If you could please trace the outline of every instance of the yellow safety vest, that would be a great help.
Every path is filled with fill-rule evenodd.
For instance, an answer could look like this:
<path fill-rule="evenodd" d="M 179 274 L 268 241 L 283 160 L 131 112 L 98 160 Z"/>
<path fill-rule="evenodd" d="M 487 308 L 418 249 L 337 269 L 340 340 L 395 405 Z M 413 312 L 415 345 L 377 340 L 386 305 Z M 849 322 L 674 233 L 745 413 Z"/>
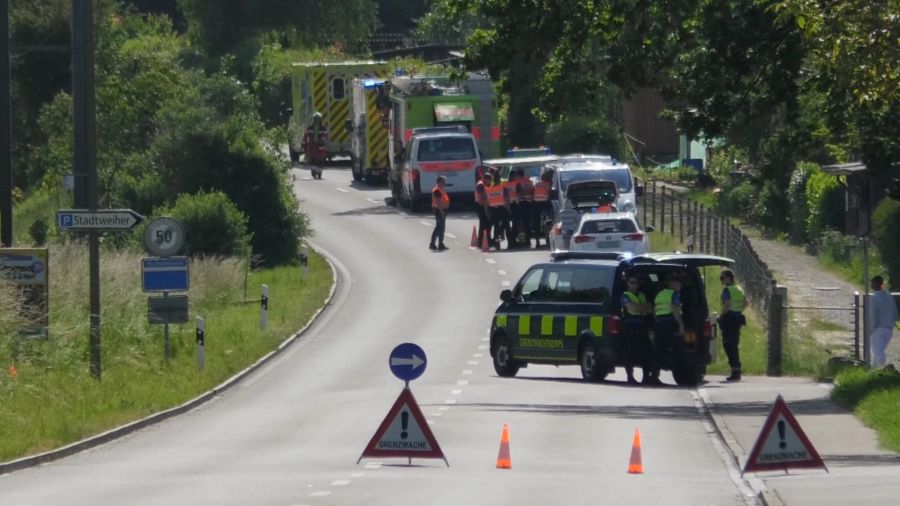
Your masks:
<path fill-rule="evenodd" d="M 737 284 L 733 284 L 726 287 L 730 296 L 730 311 L 741 312 L 746 308 L 746 300 L 742 289 Z"/>
<path fill-rule="evenodd" d="M 623 295 L 628 298 L 631 303 L 638 304 L 642 304 L 646 303 L 646 296 L 642 293 L 635 294 L 626 290 Z M 627 316 L 641 316 L 641 313 L 634 314 L 629 312 L 626 305 L 626 307 L 623 307 L 623 313 Z"/>
<path fill-rule="evenodd" d="M 672 315 L 672 300 L 675 293 L 674 290 L 666 288 L 660 291 L 655 298 L 654 303 L 655 310 L 654 312 L 655 316 L 668 316 Z"/>

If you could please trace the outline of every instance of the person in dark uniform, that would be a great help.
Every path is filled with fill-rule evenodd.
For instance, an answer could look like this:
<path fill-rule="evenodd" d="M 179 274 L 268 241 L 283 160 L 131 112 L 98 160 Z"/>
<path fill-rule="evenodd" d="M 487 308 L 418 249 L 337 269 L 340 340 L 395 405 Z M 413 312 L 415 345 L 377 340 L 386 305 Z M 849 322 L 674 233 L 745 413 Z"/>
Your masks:
<path fill-rule="evenodd" d="M 637 276 L 632 275 L 627 277 L 626 290 L 623 294 L 621 302 L 625 334 L 624 350 L 626 355 L 627 364 L 625 368 L 628 384 L 637 384 L 634 375 L 634 366 L 639 365 L 643 370 L 642 382 L 648 385 L 651 381 L 651 345 L 649 337 L 648 318 L 652 311 L 652 306 L 648 303 L 645 295 L 639 290 L 640 282 Z"/>
<path fill-rule="evenodd" d="M 731 375 L 725 380 L 730 381 L 739 381 L 741 377 L 741 365 L 739 351 L 740 333 L 741 327 L 747 323 L 743 312 L 746 307 L 746 300 L 742 288 L 736 284 L 733 270 L 723 270 L 720 275 L 720 280 L 724 288 L 721 296 L 722 308 L 722 315 L 719 319 L 719 324 L 723 337 L 722 342 L 731 370 Z"/>
<path fill-rule="evenodd" d="M 485 238 L 490 241 L 491 222 L 487 188 L 492 185 L 492 177 L 490 173 L 482 173 L 475 186 L 474 195 L 475 209 L 479 220 L 478 231 L 478 246 L 480 247 Z"/>
<path fill-rule="evenodd" d="M 676 273 L 669 273 L 666 279 L 667 286 L 657 294 L 654 300 L 655 333 L 654 344 L 654 363 L 649 383 L 658 385 L 662 383 L 659 378 L 660 368 L 665 362 L 667 354 L 672 353 L 677 356 L 681 351 L 685 329 L 683 320 L 680 296 L 681 284 L 681 279 Z"/>

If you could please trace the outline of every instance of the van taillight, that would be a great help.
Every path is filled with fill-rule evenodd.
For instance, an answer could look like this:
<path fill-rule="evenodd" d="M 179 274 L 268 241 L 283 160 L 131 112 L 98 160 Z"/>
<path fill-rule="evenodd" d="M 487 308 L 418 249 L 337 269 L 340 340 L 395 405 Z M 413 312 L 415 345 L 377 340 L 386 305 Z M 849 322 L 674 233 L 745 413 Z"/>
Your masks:
<path fill-rule="evenodd" d="M 585 243 L 593 241 L 593 238 L 590 236 L 582 235 L 578 235 L 573 238 L 574 242 L 578 244 Z"/>
<path fill-rule="evenodd" d="M 644 237 L 642 233 L 634 233 L 636 234 L 631 234 L 623 236 L 622 239 L 628 241 L 638 241 L 643 240 L 643 236 Z"/>
<path fill-rule="evenodd" d="M 712 333 L 712 327 L 709 319 L 706 319 L 703 324 L 703 334 L 704 338 L 708 340 L 711 339 Z"/>
<path fill-rule="evenodd" d="M 607 333 L 611 335 L 619 335 L 622 331 L 622 322 L 620 317 L 614 315 L 607 318 Z"/>

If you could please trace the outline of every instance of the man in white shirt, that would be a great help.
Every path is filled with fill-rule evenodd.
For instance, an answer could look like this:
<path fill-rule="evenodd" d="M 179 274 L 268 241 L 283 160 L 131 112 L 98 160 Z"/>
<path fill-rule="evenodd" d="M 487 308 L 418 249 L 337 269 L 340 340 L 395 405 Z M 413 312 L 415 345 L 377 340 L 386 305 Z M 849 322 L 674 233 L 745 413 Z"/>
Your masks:
<path fill-rule="evenodd" d="M 872 330 L 870 337 L 870 341 L 872 349 L 872 366 L 877 367 L 885 366 L 886 360 L 886 349 L 892 337 L 893 330 L 897 319 L 897 307 L 892 295 L 883 287 L 884 281 L 881 276 L 875 276 L 871 281 L 871 286 L 873 293 L 870 300 L 869 319 Z"/>

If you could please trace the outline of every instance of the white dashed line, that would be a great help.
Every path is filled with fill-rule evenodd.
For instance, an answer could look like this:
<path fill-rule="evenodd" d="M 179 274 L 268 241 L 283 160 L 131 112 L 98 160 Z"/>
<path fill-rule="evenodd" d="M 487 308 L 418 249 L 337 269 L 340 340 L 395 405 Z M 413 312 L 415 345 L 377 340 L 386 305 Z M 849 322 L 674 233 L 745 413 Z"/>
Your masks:
<path fill-rule="evenodd" d="M 460 389 L 453 389 L 452 391 L 451 389 L 451 394 L 454 395 L 460 395 L 462 394 L 462 390 Z"/>
<path fill-rule="evenodd" d="M 480 350 L 487 350 L 488 348 L 488 346 L 486 345 L 478 345 L 477 349 L 478 348 Z"/>
<path fill-rule="evenodd" d="M 481 353 L 474 353 L 473 356 L 475 358 L 483 358 L 483 354 Z M 486 349 L 485 347 L 484 349 Z"/>
<path fill-rule="evenodd" d="M 351 480 L 336 480 L 331 483 L 331 486 L 345 486 L 351 483 Z"/>
<path fill-rule="evenodd" d="M 464 375 L 472 375 L 474 371 L 470 369 L 465 369 L 467 370 L 463 370 L 462 373 Z"/>
<path fill-rule="evenodd" d="M 484 342 L 490 341 L 488 337 L 484 337 L 480 340 Z"/>
<path fill-rule="evenodd" d="M 504 270 L 499 270 L 497 271 L 498 275 L 502 276 L 506 276 L 507 274 L 508 273 Z"/>
<path fill-rule="evenodd" d="M 337 187 L 336 190 L 345 193 L 349 193 L 349 190 L 345 188 Z"/>
<path fill-rule="evenodd" d="M 511 283 L 507 280 L 503 280 L 501 284 L 506 287 L 511 286 Z"/>
<path fill-rule="evenodd" d="M 368 201 L 374 204 L 379 204 L 384 202 L 382 201 L 377 199 L 371 198 L 368 199 Z"/>
<path fill-rule="evenodd" d="M 476 360 L 472 360 L 467 362 L 468 365 L 478 365 L 479 363 L 480 362 Z"/>
<path fill-rule="evenodd" d="M 442 411 L 448 411 L 450 408 L 446 406 L 441 406 L 437 408 L 439 409 L 437 410 Z"/>
<path fill-rule="evenodd" d="M 457 385 L 462 386 L 468 385 L 469 381 L 467 380 L 458 380 L 456 383 Z"/>
<path fill-rule="evenodd" d="M 433 425 L 434 423 L 434 421 L 429 419 L 430 420 L 426 420 L 429 425 Z"/>
<path fill-rule="evenodd" d="M 433 225 L 434 224 L 429 222 L 423 221 L 419 221 L 420 224 L 427 227 L 432 227 Z"/>
<path fill-rule="evenodd" d="M 360 478 L 366 475 L 364 474 L 366 473 L 357 472 L 359 473 L 354 473 L 350 475 L 353 478 Z"/>
<path fill-rule="evenodd" d="M 372 462 L 364 465 L 365 470 L 366 469 L 379 469 L 383 466 L 381 462 Z"/>
<path fill-rule="evenodd" d="M 457 401 L 452 399 L 449 399 L 445 401 L 445 405 L 446 404 L 452 405 L 457 403 Z"/>
<path fill-rule="evenodd" d="M 446 236 L 452 239 L 457 239 L 457 236 L 454 235 L 449 233 L 445 233 Z"/>
<path fill-rule="evenodd" d="M 310 494 L 310 497 L 325 497 L 331 494 L 331 491 L 317 491 Z"/>
<path fill-rule="evenodd" d="M 490 264 L 496 264 L 496 261 L 494 259 L 490 258 L 484 260 Z"/>
<path fill-rule="evenodd" d="M 430 416 L 435 417 L 439 417 L 443 415 L 443 413 L 439 412 L 434 412 L 436 413 L 431 413 Z"/>

